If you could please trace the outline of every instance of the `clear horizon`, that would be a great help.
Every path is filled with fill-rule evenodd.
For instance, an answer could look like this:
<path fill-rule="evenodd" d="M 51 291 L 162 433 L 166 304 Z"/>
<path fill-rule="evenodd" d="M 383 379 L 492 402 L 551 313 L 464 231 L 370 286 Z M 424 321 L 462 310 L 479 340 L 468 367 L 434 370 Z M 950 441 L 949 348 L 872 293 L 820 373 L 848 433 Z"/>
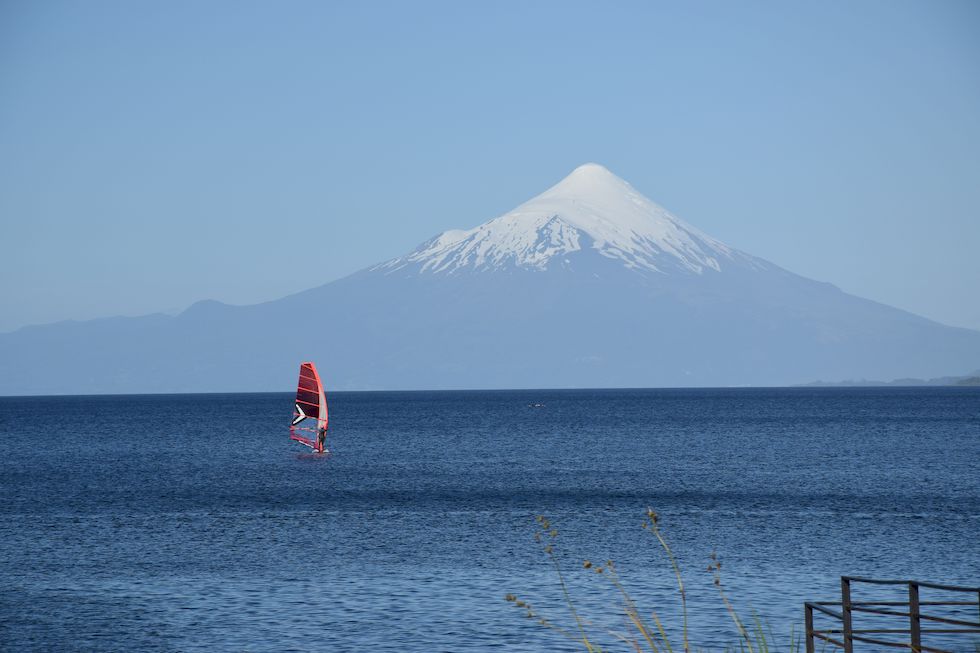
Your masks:
<path fill-rule="evenodd" d="M 682 219 L 732 246 L 848 292 L 952 325 L 980 329 L 979 258 L 980 98 L 980 7 L 972 3 L 865 2 L 859 6 L 789 6 L 772 3 L 675 5 L 555 3 L 460 6 L 450 3 L 341 5 L 233 3 L 147 5 L 10 2 L 0 8 L 0 199 L 4 236 L 0 241 L 0 332 L 32 324 L 181 310 L 202 299 L 249 305 L 311 288 L 408 251 L 442 230 L 471 228 L 537 195 L 583 162 L 597 161 Z M 298 278 L 295 261 L 316 257 L 316 272 Z"/>

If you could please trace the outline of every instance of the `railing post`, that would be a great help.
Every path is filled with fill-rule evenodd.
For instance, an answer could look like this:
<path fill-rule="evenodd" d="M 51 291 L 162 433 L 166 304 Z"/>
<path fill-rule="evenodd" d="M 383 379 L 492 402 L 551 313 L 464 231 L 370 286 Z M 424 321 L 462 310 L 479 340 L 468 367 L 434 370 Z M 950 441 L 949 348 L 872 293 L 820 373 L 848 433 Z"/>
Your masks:
<path fill-rule="evenodd" d="M 909 601 L 911 650 L 915 653 L 921 653 L 920 607 L 919 602 L 919 585 L 914 581 L 909 581 Z"/>
<path fill-rule="evenodd" d="M 812 606 L 807 603 L 805 606 L 805 639 L 806 653 L 815 653 L 815 646 L 813 632 L 813 611 Z"/>
<path fill-rule="evenodd" d="M 845 653 L 853 653 L 851 602 L 850 589 L 850 579 L 842 576 L 841 581 L 843 634 L 844 650 Z"/>

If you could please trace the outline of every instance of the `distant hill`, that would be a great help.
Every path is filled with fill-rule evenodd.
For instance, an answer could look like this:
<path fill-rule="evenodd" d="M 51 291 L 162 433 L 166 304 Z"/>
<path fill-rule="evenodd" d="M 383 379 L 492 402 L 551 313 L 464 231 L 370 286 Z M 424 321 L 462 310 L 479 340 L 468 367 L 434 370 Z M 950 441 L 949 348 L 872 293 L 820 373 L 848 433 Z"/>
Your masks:
<path fill-rule="evenodd" d="M 832 382 L 816 381 L 801 385 L 808 387 L 845 387 L 868 386 L 980 386 L 980 370 L 964 376 L 947 376 L 929 379 L 909 378 L 902 378 L 889 381 L 880 381 L 868 380 Z"/>
<path fill-rule="evenodd" d="M 329 389 L 394 389 L 749 386 L 791 385 L 815 379 L 934 377 L 965 366 L 980 366 L 980 332 L 951 327 L 843 292 L 829 284 L 808 279 L 718 241 L 663 209 L 600 165 L 586 164 L 540 195 L 501 216 L 470 229 L 446 231 L 409 253 L 334 282 L 271 302 L 245 307 L 202 301 L 177 316 L 159 315 L 29 327 L 0 336 L 0 394 L 178 392 L 287 390 L 294 386 L 298 362 L 314 359 Z M 283 234 L 284 264 L 295 265 L 298 278 L 317 278 L 317 251 L 313 243 L 296 243 L 295 234 Z"/>

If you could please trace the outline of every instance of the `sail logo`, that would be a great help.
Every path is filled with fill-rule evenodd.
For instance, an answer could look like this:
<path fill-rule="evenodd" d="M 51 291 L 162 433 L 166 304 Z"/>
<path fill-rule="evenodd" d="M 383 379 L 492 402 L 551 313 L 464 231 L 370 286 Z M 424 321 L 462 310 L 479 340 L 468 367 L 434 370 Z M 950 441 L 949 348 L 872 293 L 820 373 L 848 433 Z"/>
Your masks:
<path fill-rule="evenodd" d="M 295 403 L 295 409 L 297 414 L 291 424 L 293 426 L 299 423 L 308 417 L 304 412 L 302 408 L 299 403 Z"/>

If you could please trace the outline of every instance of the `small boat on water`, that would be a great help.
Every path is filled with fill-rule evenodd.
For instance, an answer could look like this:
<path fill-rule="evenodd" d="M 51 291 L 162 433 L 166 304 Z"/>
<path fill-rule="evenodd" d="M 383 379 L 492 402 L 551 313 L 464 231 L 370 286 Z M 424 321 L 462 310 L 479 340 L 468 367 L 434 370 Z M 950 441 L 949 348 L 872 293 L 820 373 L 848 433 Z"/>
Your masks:
<path fill-rule="evenodd" d="M 325 444 L 328 425 L 328 409 L 324 390 L 314 362 L 303 362 L 300 367 L 293 417 L 290 427 L 290 439 L 311 448 L 315 453 L 327 453 Z"/>

